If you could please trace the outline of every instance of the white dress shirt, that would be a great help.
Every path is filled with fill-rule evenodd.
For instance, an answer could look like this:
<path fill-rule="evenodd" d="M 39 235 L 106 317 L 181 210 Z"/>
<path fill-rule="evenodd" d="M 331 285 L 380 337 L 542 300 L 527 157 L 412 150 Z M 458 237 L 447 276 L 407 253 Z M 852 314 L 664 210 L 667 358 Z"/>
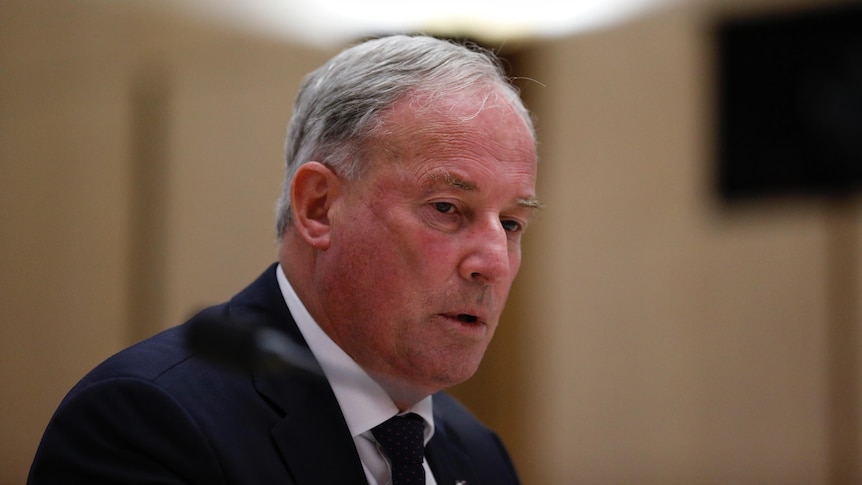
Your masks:
<path fill-rule="evenodd" d="M 371 432 L 373 428 L 400 412 L 383 388 L 375 381 L 319 327 L 299 298 L 284 274 L 282 267 L 277 265 L 277 279 L 284 299 L 299 329 L 321 367 L 335 395 L 354 441 L 367 478 L 369 485 L 391 485 L 391 473 L 390 466 Z M 432 397 L 428 396 L 406 411 L 420 415 L 425 420 L 425 445 L 430 440 L 434 432 Z M 423 464 L 426 475 L 426 485 L 437 485 L 426 460 Z"/>

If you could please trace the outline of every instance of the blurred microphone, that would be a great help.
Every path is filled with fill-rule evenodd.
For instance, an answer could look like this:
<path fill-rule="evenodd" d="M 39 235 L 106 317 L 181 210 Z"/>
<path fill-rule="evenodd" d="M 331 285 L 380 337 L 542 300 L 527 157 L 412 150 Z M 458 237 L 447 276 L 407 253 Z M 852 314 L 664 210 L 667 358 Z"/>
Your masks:
<path fill-rule="evenodd" d="M 273 373 L 300 372 L 308 375 L 323 376 L 320 368 L 312 353 L 306 348 L 294 342 L 283 333 L 271 327 L 259 324 L 236 322 L 225 317 L 203 313 L 197 316 L 187 324 L 186 345 L 197 356 L 207 361 L 236 370 L 259 370 Z"/>

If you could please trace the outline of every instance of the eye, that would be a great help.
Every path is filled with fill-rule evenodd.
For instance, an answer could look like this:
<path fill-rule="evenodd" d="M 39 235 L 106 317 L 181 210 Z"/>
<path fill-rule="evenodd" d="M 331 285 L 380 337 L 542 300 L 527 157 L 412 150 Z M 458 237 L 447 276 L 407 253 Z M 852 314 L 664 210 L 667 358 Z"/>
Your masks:
<path fill-rule="evenodd" d="M 517 233 L 521 231 L 523 227 L 520 223 L 514 220 L 501 220 L 501 224 L 505 231 L 512 233 Z"/>
<path fill-rule="evenodd" d="M 455 209 L 455 205 L 449 202 L 435 202 L 433 205 L 436 210 L 441 213 L 448 214 L 453 213 Z"/>

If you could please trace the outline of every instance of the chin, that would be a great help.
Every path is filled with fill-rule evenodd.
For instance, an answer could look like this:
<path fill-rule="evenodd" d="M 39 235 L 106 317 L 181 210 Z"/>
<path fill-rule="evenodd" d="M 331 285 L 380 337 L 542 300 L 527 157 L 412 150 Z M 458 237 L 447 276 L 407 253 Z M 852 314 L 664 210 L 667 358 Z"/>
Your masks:
<path fill-rule="evenodd" d="M 460 365 L 454 368 L 442 370 L 436 374 L 434 381 L 439 391 L 462 383 L 470 379 L 475 374 L 478 369 L 478 362 L 473 365 Z"/>

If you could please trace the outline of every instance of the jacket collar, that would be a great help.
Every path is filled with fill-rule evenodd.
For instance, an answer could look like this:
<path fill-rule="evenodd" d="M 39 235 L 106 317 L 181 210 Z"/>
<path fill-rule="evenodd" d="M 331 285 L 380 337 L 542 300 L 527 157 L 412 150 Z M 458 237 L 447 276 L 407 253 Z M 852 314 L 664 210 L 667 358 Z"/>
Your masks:
<path fill-rule="evenodd" d="M 284 417 L 272 430 L 272 438 L 296 483 L 300 485 L 315 485 L 320 483 L 367 484 L 363 468 L 351 436 L 335 397 L 325 378 L 300 372 L 275 374 L 264 371 L 253 371 L 254 386 L 260 395 Z M 253 321 L 273 326 L 307 350 L 307 346 L 287 308 L 278 286 L 274 263 L 255 281 L 230 301 L 228 310 L 231 317 L 243 321 Z"/>
<path fill-rule="evenodd" d="M 260 395 L 284 417 L 272 430 L 272 437 L 297 485 L 312 485 L 328 483 L 367 485 L 367 480 L 353 440 L 335 396 L 325 378 L 298 372 L 276 374 L 255 370 L 253 377 L 255 387 Z M 228 305 L 229 316 L 240 321 L 252 321 L 271 325 L 304 348 L 308 347 L 285 303 L 278 285 L 275 271 L 277 266 L 273 264 L 256 280 L 231 300 Z M 457 443 L 442 416 L 438 415 L 439 407 L 435 406 L 435 434 L 426 448 L 426 458 L 438 484 L 449 485 L 462 481 L 468 484 L 479 482 L 467 453 Z"/>
<path fill-rule="evenodd" d="M 440 407 L 435 405 L 435 434 L 426 447 L 426 459 L 438 485 L 451 485 L 463 482 L 469 485 L 479 483 L 476 472 L 466 450 L 463 449 L 460 440 L 454 439 L 454 430 L 450 429 L 448 422 L 439 415 Z"/>

